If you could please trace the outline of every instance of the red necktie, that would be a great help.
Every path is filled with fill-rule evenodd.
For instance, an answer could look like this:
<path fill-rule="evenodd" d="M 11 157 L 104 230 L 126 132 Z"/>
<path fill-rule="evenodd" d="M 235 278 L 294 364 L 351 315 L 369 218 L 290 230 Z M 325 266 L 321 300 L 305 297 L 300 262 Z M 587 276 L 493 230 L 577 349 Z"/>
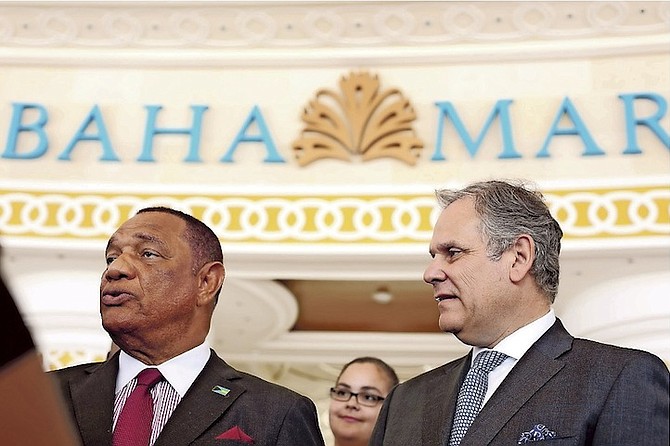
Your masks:
<path fill-rule="evenodd" d="M 151 427 L 153 415 L 153 404 L 150 392 L 151 387 L 157 383 L 163 378 L 158 369 L 154 368 L 148 368 L 139 373 L 137 377 L 137 386 L 128 397 L 118 419 L 113 434 L 113 446 L 148 446 L 151 436 Z"/>

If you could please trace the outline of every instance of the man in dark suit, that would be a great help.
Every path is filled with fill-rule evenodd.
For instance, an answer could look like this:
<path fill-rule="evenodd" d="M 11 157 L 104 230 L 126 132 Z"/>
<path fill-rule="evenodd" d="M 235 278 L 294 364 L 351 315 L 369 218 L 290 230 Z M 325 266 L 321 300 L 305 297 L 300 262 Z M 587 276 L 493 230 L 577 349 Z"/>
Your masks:
<path fill-rule="evenodd" d="M 234 369 L 217 356 L 205 343 L 214 309 L 225 275 L 221 246 L 215 234 L 202 222 L 187 214 L 167 208 L 146 208 L 124 223 L 109 240 L 105 254 L 107 266 L 101 278 L 100 306 L 103 326 L 120 350 L 104 363 L 86 364 L 55 371 L 84 445 L 91 446 L 138 444 L 125 439 L 141 430 L 133 424 L 140 418 L 136 413 L 126 415 L 142 398 L 134 393 L 150 393 L 147 438 L 140 444 L 160 446 L 240 444 L 298 446 L 324 445 L 314 403 L 306 397 L 287 389 Z M 156 369 L 160 372 L 150 384 L 137 375 L 145 368 Z"/>
<path fill-rule="evenodd" d="M 629 445 L 668 446 L 669 376 L 666 364 L 650 353 L 573 338 L 555 316 L 551 306 L 558 291 L 561 229 L 550 213 L 541 194 L 522 185 L 501 181 L 487 181 L 473 184 L 461 190 L 439 190 L 437 195 L 442 211 L 436 223 L 430 245 L 431 262 L 424 273 L 424 280 L 432 285 L 439 310 L 439 327 L 473 348 L 468 355 L 395 386 L 385 401 L 370 442 L 370 446 L 471 446 L 523 444 L 624 446 Z"/>

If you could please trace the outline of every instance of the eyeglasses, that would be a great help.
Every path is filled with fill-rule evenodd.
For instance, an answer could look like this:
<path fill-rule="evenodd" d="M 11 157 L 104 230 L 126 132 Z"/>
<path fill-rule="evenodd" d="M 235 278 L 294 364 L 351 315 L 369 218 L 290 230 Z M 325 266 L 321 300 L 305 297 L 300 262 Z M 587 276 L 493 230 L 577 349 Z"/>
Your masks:
<path fill-rule="evenodd" d="M 352 396 L 356 398 L 357 402 L 363 406 L 372 407 L 376 406 L 385 399 L 384 397 L 366 392 L 362 392 L 356 393 L 350 391 L 342 388 L 336 388 L 334 387 L 330 389 L 330 397 L 335 400 L 343 402 L 349 401 Z"/>

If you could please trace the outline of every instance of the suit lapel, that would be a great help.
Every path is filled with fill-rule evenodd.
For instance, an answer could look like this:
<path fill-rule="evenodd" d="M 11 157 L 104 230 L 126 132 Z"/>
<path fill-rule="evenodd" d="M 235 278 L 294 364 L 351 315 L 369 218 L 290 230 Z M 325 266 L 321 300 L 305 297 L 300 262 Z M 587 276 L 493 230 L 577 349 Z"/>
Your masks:
<path fill-rule="evenodd" d="M 443 381 L 436 383 L 429 390 L 431 393 L 428 401 L 432 401 L 432 407 L 428 408 L 427 414 L 424 418 L 422 445 L 442 446 L 449 438 L 455 412 L 457 398 L 460 387 L 469 368 L 472 351 L 466 356 L 461 358 L 444 366 L 444 372 L 449 376 L 454 376 L 459 378 L 455 380 Z M 444 405 L 445 401 L 453 403 Z M 436 438 L 434 432 L 438 432 Z M 437 425 L 439 430 L 435 430 Z"/>
<path fill-rule="evenodd" d="M 573 338 L 567 332 L 558 319 L 551 328 L 529 349 L 514 367 L 475 419 L 462 442 L 461 446 L 479 446 L 489 444 L 497 434 L 522 406 L 548 381 L 563 368 L 563 362 L 557 358 L 565 352 L 570 350 Z"/>
<path fill-rule="evenodd" d="M 164 427 L 154 446 L 169 446 L 177 444 L 190 444 L 222 416 L 239 396 L 246 390 L 234 382 L 241 377 L 238 373 L 212 352 L 209 360 L 202 371 L 175 410 Z"/>
<path fill-rule="evenodd" d="M 113 358 L 101 364 L 94 365 L 86 369 L 85 373 L 89 374 L 88 378 L 70 383 L 70 390 L 75 416 L 84 444 L 89 445 L 98 445 L 111 444 L 112 438 L 112 428 L 116 381 L 118 370 L 118 352 Z"/>

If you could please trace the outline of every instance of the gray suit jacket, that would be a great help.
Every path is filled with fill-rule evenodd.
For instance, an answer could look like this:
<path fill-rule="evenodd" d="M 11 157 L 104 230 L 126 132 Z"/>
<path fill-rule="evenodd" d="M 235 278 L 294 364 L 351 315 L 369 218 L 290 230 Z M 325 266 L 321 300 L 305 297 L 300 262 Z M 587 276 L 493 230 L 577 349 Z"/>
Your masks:
<path fill-rule="evenodd" d="M 323 446 L 324 442 L 319 427 L 315 405 L 310 399 L 290 390 L 236 370 L 227 364 L 212 351 L 210 358 L 205 367 L 177 407 L 156 441 L 155 446 L 206 445 L 241 445 L 246 443 L 230 440 L 217 440 L 216 437 L 236 426 L 253 438 L 255 446 Z M 51 372 L 58 380 L 84 446 L 99 446 L 112 445 L 112 425 L 116 378 L 118 370 L 118 353 L 106 362 L 80 365 Z M 211 390 L 216 386 L 225 387 L 231 391 L 225 396 Z"/>
<path fill-rule="evenodd" d="M 477 416 L 462 442 L 461 446 L 517 445 L 523 435 L 538 425 L 557 434 L 535 444 L 557 445 L 669 446 L 669 375 L 667 366 L 657 357 L 649 353 L 573 338 L 558 321 L 536 342 L 518 362 Z M 418 376 L 395 387 L 385 400 L 369 446 L 443 446 L 450 433 L 458 391 L 470 364 L 471 354 Z"/>

